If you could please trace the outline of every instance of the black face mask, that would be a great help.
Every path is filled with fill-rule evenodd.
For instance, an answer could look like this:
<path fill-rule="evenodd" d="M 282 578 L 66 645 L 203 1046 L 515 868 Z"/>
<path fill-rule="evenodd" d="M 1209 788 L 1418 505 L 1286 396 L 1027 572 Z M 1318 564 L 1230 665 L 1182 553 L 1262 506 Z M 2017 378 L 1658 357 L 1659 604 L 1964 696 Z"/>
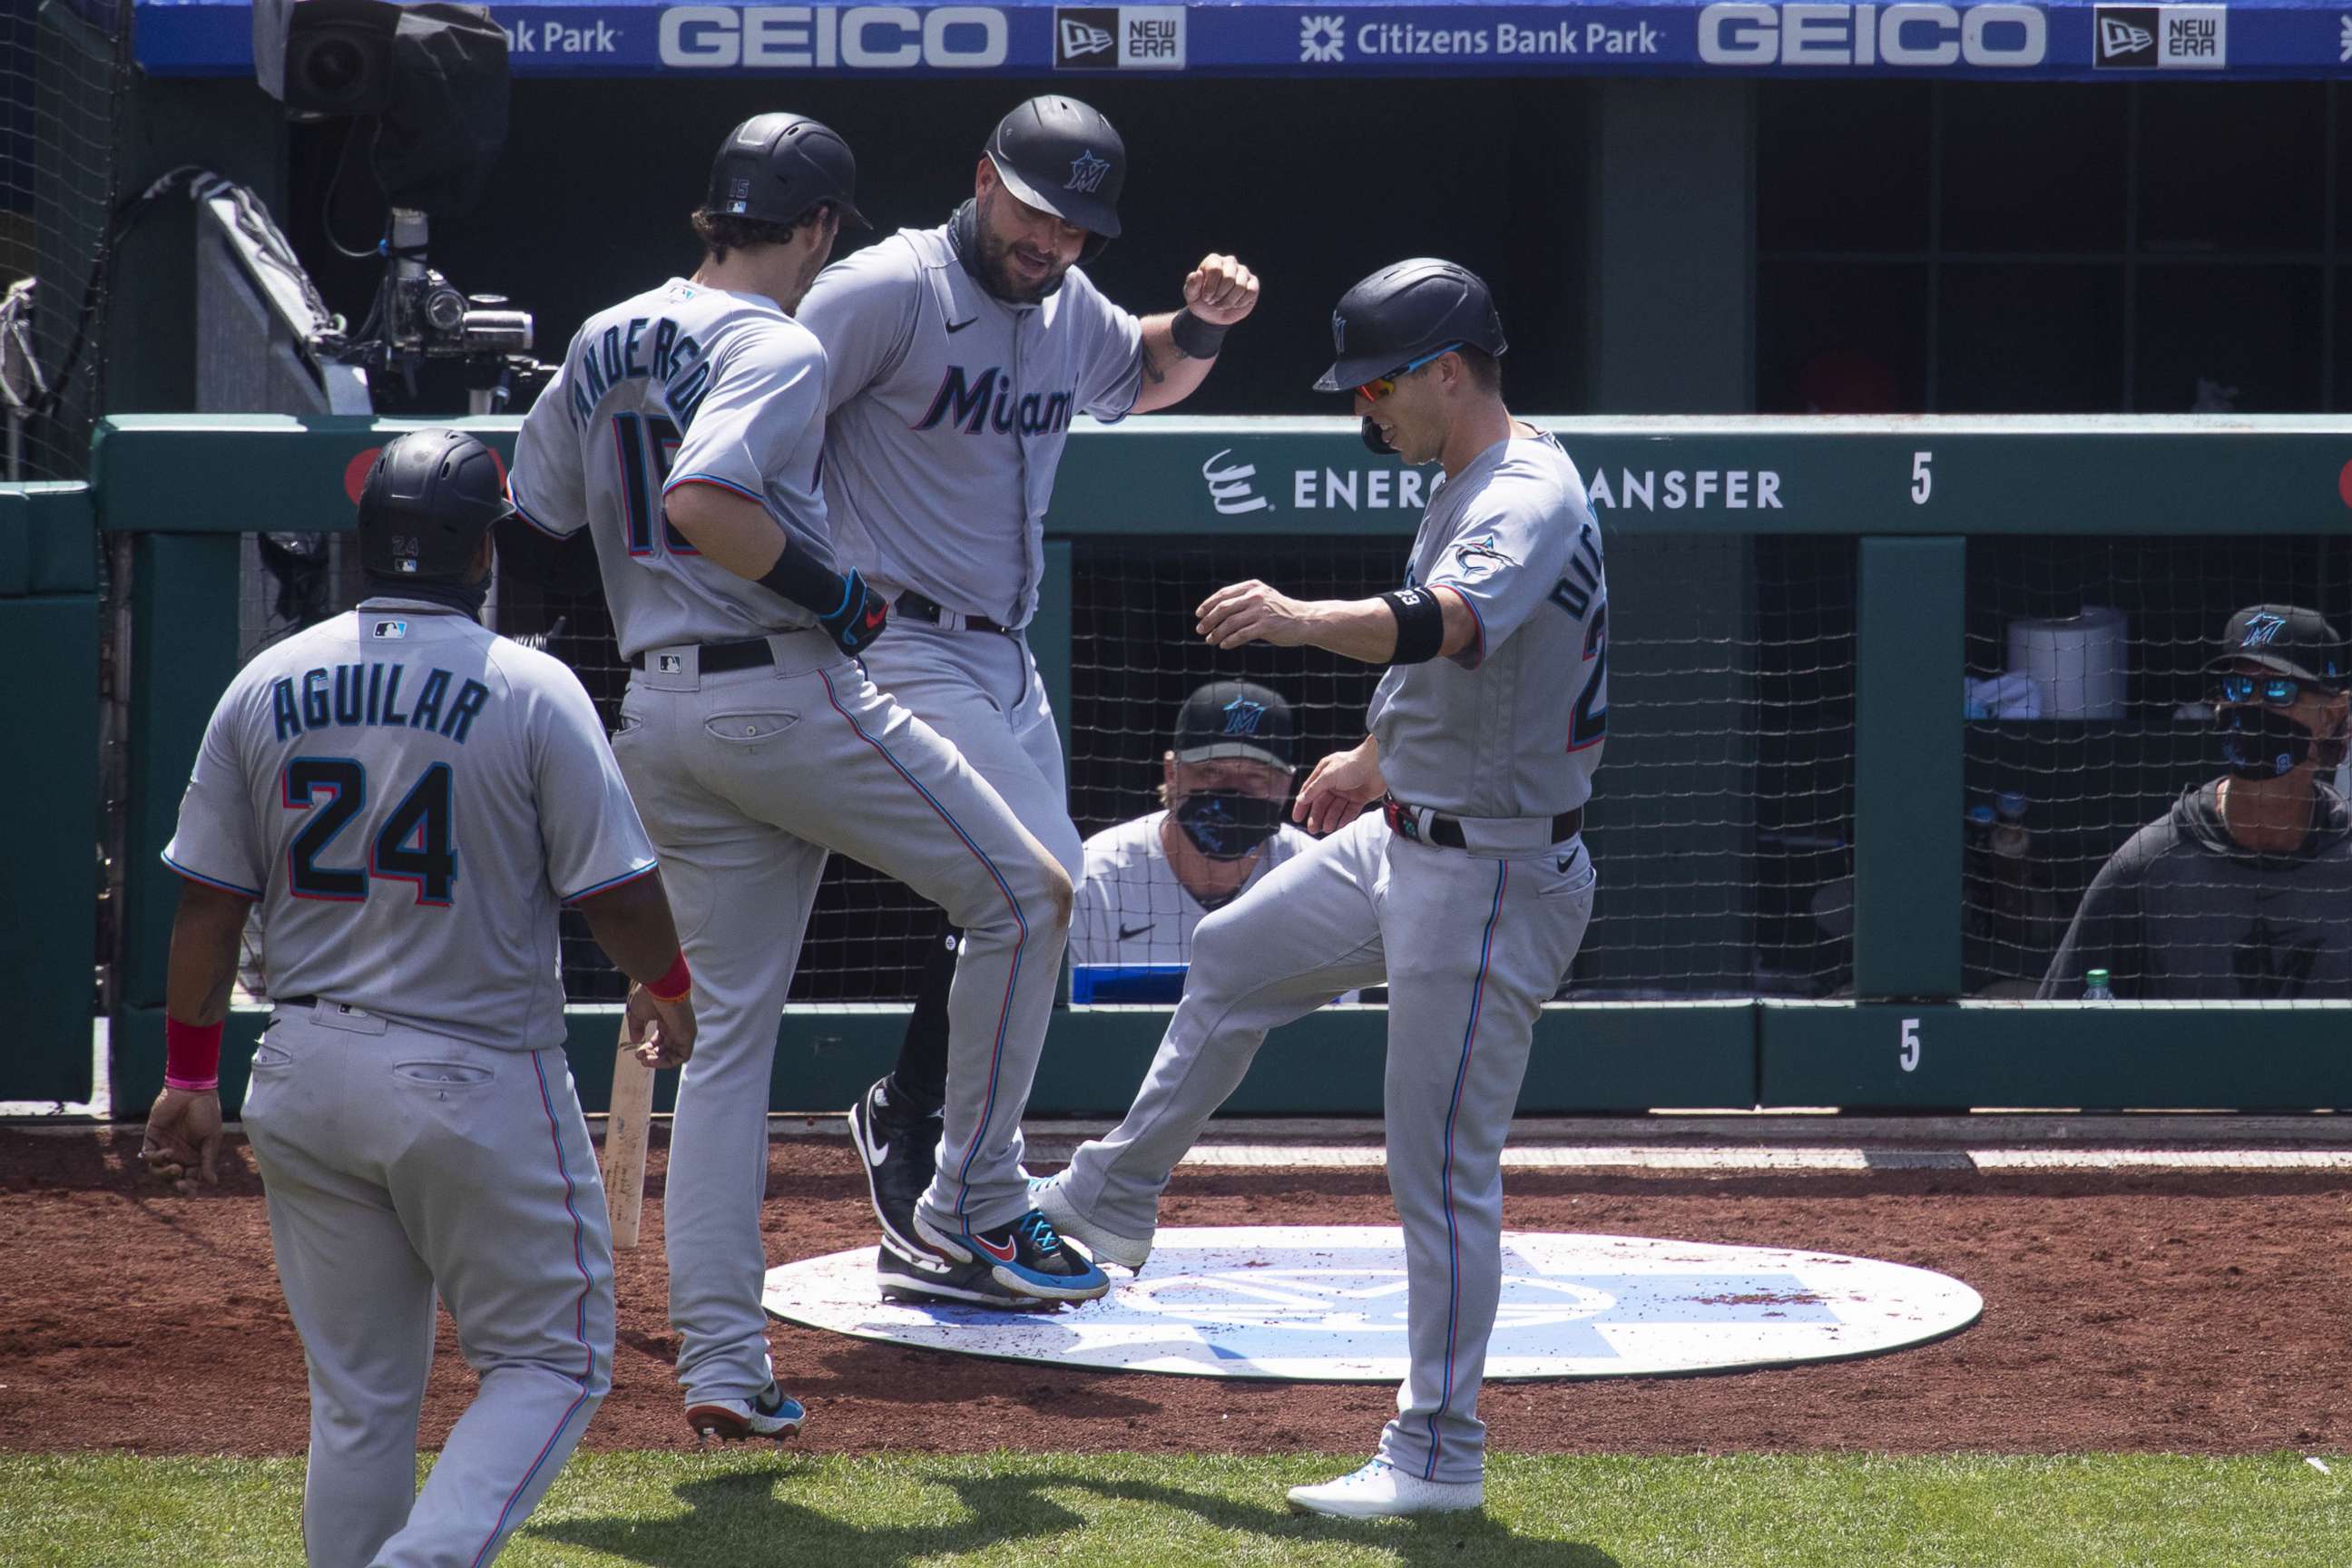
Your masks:
<path fill-rule="evenodd" d="M 2230 777 L 2259 783 L 2283 776 L 2303 763 L 2311 754 L 2314 740 L 2312 733 L 2280 710 L 2260 705 L 2231 705 L 2218 709 L 2213 726 L 2221 740 L 2223 765 Z"/>
<path fill-rule="evenodd" d="M 363 588 L 366 597 L 390 597 L 436 604 L 462 612 L 478 620 L 492 580 L 488 573 L 473 584 L 441 582 L 422 583 L 378 573 L 365 573 Z"/>
<path fill-rule="evenodd" d="M 1280 826 L 1285 802 L 1233 791 L 1204 791 L 1185 796 L 1172 813 L 1181 832 L 1203 855 L 1214 860 L 1230 861 L 1245 858 L 1273 836 Z"/>

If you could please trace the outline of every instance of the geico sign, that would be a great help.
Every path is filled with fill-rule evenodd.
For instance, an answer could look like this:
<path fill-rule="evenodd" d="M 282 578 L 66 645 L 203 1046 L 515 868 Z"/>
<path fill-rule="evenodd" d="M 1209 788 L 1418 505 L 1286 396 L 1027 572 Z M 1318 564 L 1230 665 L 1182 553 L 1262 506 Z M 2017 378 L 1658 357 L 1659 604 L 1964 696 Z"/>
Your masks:
<path fill-rule="evenodd" d="M 951 5 L 923 10 L 896 5 L 684 5 L 667 8 L 660 18 L 659 52 L 663 66 L 684 68 L 989 68 L 1003 66 L 1007 57 L 1008 28 L 1004 15 L 993 6 Z"/>
<path fill-rule="evenodd" d="M 1749 2 L 1708 4 L 1698 16 L 1698 52 L 1703 62 L 1724 65 L 1946 67 L 1961 62 L 1986 68 L 2021 68 L 2040 65 L 2046 57 L 2046 18 L 2039 6 L 2018 4 L 1986 4 L 1962 7 L 1936 4 L 1765 4 Z"/>

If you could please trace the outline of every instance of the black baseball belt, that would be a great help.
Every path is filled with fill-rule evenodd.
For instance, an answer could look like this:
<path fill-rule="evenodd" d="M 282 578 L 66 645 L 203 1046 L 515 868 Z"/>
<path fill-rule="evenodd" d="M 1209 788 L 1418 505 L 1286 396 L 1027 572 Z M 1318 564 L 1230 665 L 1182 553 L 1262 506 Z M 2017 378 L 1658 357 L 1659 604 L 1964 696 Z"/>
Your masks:
<path fill-rule="evenodd" d="M 711 674 L 772 665 L 775 659 L 769 639 L 762 637 L 698 645 L 698 668 L 701 673 Z M 641 653 L 631 657 L 628 662 L 633 668 L 642 670 L 646 668 L 646 656 Z"/>
<path fill-rule="evenodd" d="M 1391 831 L 1409 839 L 1465 851 L 1468 845 L 1459 818 L 1423 810 L 1389 796 L 1382 800 L 1382 811 Z M 1550 841 L 1554 845 L 1578 834 L 1581 829 L 1583 812 L 1581 807 L 1558 814 L 1550 819 Z"/>
<path fill-rule="evenodd" d="M 893 605 L 894 613 L 939 626 L 950 614 L 934 600 L 911 589 L 901 593 Z M 959 617 L 961 628 L 1008 634 L 1012 629 L 990 618 L 965 613 Z"/>

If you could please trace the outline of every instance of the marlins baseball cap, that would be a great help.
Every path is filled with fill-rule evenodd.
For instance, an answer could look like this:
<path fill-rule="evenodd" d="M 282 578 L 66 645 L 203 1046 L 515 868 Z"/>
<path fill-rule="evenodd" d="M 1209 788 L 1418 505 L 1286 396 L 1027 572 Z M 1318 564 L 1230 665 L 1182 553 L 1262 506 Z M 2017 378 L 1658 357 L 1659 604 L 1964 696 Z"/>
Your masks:
<path fill-rule="evenodd" d="M 2243 608 L 2231 616 L 2205 669 L 2210 673 L 2219 672 L 2242 660 L 2315 684 L 2341 689 L 2347 685 L 2347 660 L 2344 641 L 2333 626 L 2315 611 L 2293 605 L 2262 605 Z"/>
<path fill-rule="evenodd" d="M 1180 711 L 1174 733 L 1175 759 L 1189 763 L 1237 756 L 1287 770 L 1294 768 L 1295 725 L 1291 709 L 1283 697 L 1264 686 L 1239 680 L 1218 680 L 1200 687 L 1186 699 Z"/>

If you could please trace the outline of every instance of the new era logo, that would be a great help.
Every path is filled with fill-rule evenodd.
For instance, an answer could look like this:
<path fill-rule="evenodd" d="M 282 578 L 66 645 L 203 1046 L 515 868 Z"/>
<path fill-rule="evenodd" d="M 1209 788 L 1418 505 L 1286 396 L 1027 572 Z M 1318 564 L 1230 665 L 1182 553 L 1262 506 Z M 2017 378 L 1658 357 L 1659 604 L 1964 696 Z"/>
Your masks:
<path fill-rule="evenodd" d="M 2117 17 L 2102 16 L 2099 23 L 2099 39 L 2102 57 L 2110 59 L 2126 55 L 2152 51 L 2155 40 L 2153 33 Z"/>
<path fill-rule="evenodd" d="M 1117 47 L 1116 35 L 1108 28 L 1091 25 L 1067 13 L 1062 13 L 1059 24 L 1059 41 L 1060 61 L 1066 65 L 1083 57 L 1111 52 Z"/>
<path fill-rule="evenodd" d="M 1185 64 L 1185 8 L 1181 5 L 1056 7 L 1054 63 L 1056 69 L 1099 71 L 1139 69 L 1181 69 Z"/>
<path fill-rule="evenodd" d="M 2221 69 L 2227 65 L 2227 6 L 2217 5 L 2096 5 L 2093 67 L 2103 69 Z"/>

